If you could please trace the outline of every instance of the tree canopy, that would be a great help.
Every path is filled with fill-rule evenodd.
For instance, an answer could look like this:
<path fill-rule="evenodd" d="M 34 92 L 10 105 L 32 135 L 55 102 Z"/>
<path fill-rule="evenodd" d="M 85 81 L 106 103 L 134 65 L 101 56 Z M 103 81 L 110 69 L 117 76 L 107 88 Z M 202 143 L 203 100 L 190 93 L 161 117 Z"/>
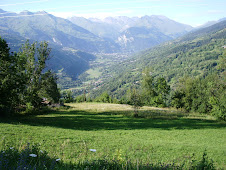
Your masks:
<path fill-rule="evenodd" d="M 50 58 L 50 54 L 51 50 L 46 42 L 36 43 L 37 42 L 30 44 L 28 40 L 24 45 L 23 45 L 18 53 L 10 53 L 10 49 L 6 41 L 0 38 L 0 97 L 0 109 L 2 114 L 6 114 L 19 112 L 27 109 L 31 110 L 36 109 L 41 107 L 44 98 L 52 102 L 58 102 L 60 98 L 60 94 L 57 85 L 56 81 L 57 79 L 54 73 L 46 69 L 46 61 Z"/>

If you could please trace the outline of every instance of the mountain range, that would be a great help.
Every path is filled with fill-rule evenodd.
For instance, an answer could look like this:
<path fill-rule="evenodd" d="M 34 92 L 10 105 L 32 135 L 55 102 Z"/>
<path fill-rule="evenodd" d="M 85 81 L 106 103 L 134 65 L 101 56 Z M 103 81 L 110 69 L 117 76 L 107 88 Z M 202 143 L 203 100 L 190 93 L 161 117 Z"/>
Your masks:
<path fill-rule="evenodd" d="M 0 9 L 0 29 L 8 32 L 9 33 L 18 35 L 26 39 L 31 39 L 39 41 L 43 41 L 44 40 L 59 46 L 67 47 L 92 53 L 104 53 L 127 52 L 137 52 L 146 49 L 163 42 L 167 41 L 184 34 L 192 30 L 191 26 L 179 23 L 163 16 L 157 16 L 131 17 L 133 18 L 125 17 L 108 17 L 103 20 L 97 19 L 95 18 L 87 19 L 80 17 L 74 17 L 67 19 L 60 18 L 43 11 L 36 12 L 24 11 L 18 13 L 8 12 Z"/>
<path fill-rule="evenodd" d="M 76 50 L 80 50 L 88 52 L 99 52 L 99 53 L 103 52 L 108 53 L 117 52 L 119 48 L 117 44 L 112 41 L 107 41 L 102 38 L 97 36 L 85 29 L 81 27 L 74 24 L 68 20 L 62 18 L 56 17 L 43 11 L 34 13 L 28 11 L 24 11 L 18 14 L 16 13 L 11 13 L 1 10 L 0 11 L 0 26 L 1 30 L 5 30 L 6 31 L 20 36 L 26 39 L 30 39 L 38 41 L 44 41 L 44 40 L 59 46 L 72 48 Z"/>
<path fill-rule="evenodd" d="M 86 19 L 82 17 L 72 17 L 68 19 L 75 24 L 80 26 L 86 29 L 95 34 L 105 38 L 113 40 L 121 46 L 123 51 L 130 52 L 135 52 L 146 49 L 161 43 L 172 39 L 182 35 L 192 30 L 191 26 L 179 23 L 168 18 L 164 16 L 152 15 L 153 16 L 134 17 L 130 18 L 125 16 L 113 17 L 108 17 L 102 20 L 94 18 Z"/>
<path fill-rule="evenodd" d="M 12 51 L 18 51 L 20 46 L 28 39 L 32 42 L 37 41 L 48 41 L 51 48 L 53 57 L 49 62 L 49 67 L 57 72 L 59 69 L 65 73 L 70 77 L 75 79 L 82 73 L 90 68 L 90 62 L 97 58 L 94 54 L 113 53 L 133 53 L 142 51 L 176 38 L 186 34 L 193 30 L 191 26 L 179 23 L 164 16 L 155 15 L 151 16 L 133 17 L 132 18 L 123 16 L 117 17 L 108 17 L 102 20 L 95 18 L 88 19 L 80 17 L 73 17 L 66 19 L 60 18 L 43 11 L 35 12 L 25 11 L 18 13 L 8 12 L 0 9 L 0 36 L 7 40 Z M 205 33 L 205 31 L 199 30 L 185 36 L 188 42 L 199 35 Z M 175 41 L 180 41 L 184 43 L 185 37 L 182 41 L 180 38 Z M 140 59 L 138 61 L 142 63 Z"/>
<path fill-rule="evenodd" d="M 225 46 L 226 42 L 226 21 L 224 20 L 211 26 L 200 29 L 189 33 L 172 41 L 159 45 L 145 51 L 143 51 L 135 55 L 131 58 L 125 61 L 112 66 L 107 70 L 108 74 L 110 71 L 111 76 L 96 88 L 92 89 L 92 86 L 89 90 L 92 96 L 97 96 L 106 91 L 110 94 L 115 97 L 120 98 L 124 95 L 129 88 L 133 87 L 140 86 L 142 81 L 142 73 L 145 68 L 149 68 L 151 73 L 153 77 L 164 77 L 170 83 L 172 88 L 176 86 L 180 79 L 187 76 L 198 77 L 204 77 L 214 72 L 220 72 L 219 67 L 220 64 L 224 64 L 225 58 L 223 59 L 221 58 L 226 56 Z"/>

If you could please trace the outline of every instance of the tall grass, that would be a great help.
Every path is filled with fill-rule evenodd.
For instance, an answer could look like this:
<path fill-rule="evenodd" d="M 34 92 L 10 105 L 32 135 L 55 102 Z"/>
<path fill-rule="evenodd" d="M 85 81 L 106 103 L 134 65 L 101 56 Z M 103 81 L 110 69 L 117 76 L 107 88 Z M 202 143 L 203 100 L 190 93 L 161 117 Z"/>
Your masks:
<path fill-rule="evenodd" d="M 75 163 L 69 162 L 71 163 L 65 163 L 59 158 L 50 158 L 47 152 L 40 149 L 38 145 L 31 145 L 28 143 L 22 150 L 18 150 L 12 147 L 2 151 L 0 151 L 0 169 L 18 169 L 16 170 L 25 169 L 32 169 L 37 170 L 50 169 L 48 170 L 57 169 L 104 169 L 102 170 L 109 169 L 113 169 L 111 170 L 120 169 L 124 170 L 131 169 L 188 169 L 214 169 L 214 166 L 212 160 L 209 160 L 205 151 L 201 160 L 197 160 L 191 159 L 190 160 L 189 164 L 184 163 L 180 164 L 176 164 L 174 163 L 170 164 L 160 163 L 162 162 L 156 163 L 148 163 L 144 164 L 138 161 L 132 162 L 129 160 L 123 160 L 120 153 L 116 154 L 114 159 L 111 160 L 105 159 L 89 161 L 88 160 L 82 161 Z"/>

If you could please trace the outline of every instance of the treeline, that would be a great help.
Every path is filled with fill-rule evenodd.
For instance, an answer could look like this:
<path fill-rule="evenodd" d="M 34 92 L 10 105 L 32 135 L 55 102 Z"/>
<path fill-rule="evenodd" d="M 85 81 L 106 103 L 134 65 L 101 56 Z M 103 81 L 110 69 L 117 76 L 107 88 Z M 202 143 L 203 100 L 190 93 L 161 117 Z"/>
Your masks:
<path fill-rule="evenodd" d="M 212 74 L 204 78 L 192 78 L 188 77 L 181 80 L 179 84 L 179 86 L 173 94 L 171 98 L 172 100 L 171 105 L 177 108 L 184 108 L 186 111 L 191 112 L 197 112 L 202 113 L 211 114 L 221 119 L 226 120 L 226 85 L 225 74 L 223 75 Z"/>
<path fill-rule="evenodd" d="M 174 107 L 178 109 L 182 109 L 188 112 L 198 112 L 204 114 L 209 114 L 226 121 L 226 74 L 225 67 L 226 53 L 220 57 L 220 62 L 218 66 L 218 72 L 215 72 L 204 77 L 191 77 L 187 76 L 180 79 L 178 83 L 171 88 L 164 77 L 153 77 L 151 72 L 147 68 L 143 73 L 141 86 L 136 85 L 127 91 L 125 95 L 118 99 L 110 95 L 107 91 L 103 92 L 99 97 L 93 98 L 87 97 L 85 93 L 82 95 L 75 98 L 72 97 L 72 92 L 70 91 L 65 92 L 64 97 L 64 102 L 100 102 L 107 103 L 128 104 L 134 106 L 135 115 L 138 115 L 137 109 L 142 106 L 170 107 Z"/>
<path fill-rule="evenodd" d="M 6 115 L 24 112 L 29 112 L 35 110 L 39 110 L 43 105 L 45 101 L 52 102 L 58 102 L 60 98 L 59 90 L 56 82 L 57 78 L 54 73 L 46 69 L 46 62 L 50 57 L 50 52 L 51 50 L 46 42 L 37 43 L 29 44 L 28 40 L 24 45 L 23 45 L 18 53 L 11 53 L 6 41 L 0 37 L 0 101 L 0 115 Z"/>

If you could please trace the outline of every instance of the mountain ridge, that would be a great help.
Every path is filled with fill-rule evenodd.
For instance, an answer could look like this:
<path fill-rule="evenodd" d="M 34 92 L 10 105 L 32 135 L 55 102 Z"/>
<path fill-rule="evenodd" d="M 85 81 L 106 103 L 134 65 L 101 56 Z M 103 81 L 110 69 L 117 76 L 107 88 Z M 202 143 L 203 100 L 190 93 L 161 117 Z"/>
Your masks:
<path fill-rule="evenodd" d="M 51 43 L 76 49 L 77 50 L 82 50 L 88 52 L 109 52 L 107 53 L 115 52 L 119 50 L 119 46 L 115 43 L 102 38 L 97 36 L 85 29 L 81 27 L 74 24 L 68 20 L 62 18 L 56 17 L 44 11 L 40 11 L 35 13 L 32 13 L 28 11 L 24 11 L 18 14 L 14 13 L 10 13 L 7 17 L 7 12 L 3 12 L 0 17 L 0 27 L 17 33 L 19 35 L 27 39 L 34 39 L 38 41 L 43 41 L 43 40 L 51 42 Z M 13 15 L 13 17 L 10 16 Z"/>
<path fill-rule="evenodd" d="M 101 87 L 97 90 L 90 89 L 91 96 L 98 96 L 104 92 L 104 91 L 108 91 L 111 95 L 115 97 L 120 98 L 125 94 L 128 89 L 132 87 L 136 87 L 141 85 L 142 71 L 146 68 L 151 68 L 152 75 L 155 77 L 165 77 L 168 82 L 174 87 L 178 83 L 179 79 L 187 75 L 188 76 L 197 77 L 199 76 L 204 77 L 211 73 L 215 71 L 216 73 L 220 60 L 220 56 L 222 56 L 224 51 L 226 52 L 224 47 L 226 43 L 226 20 L 206 28 L 204 28 L 188 34 L 175 40 L 170 41 L 139 53 L 134 56 L 130 59 L 113 66 L 107 71 L 111 73 L 112 77 L 107 80 L 102 84 L 98 86 Z"/>
<path fill-rule="evenodd" d="M 164 16 L 158 15 L 150 15 L 152 16 L 132 17 L 121 16 L 115 17 L 107 17 L 101 20 L 96 18 L 87 19 L 82 17 L 73 17 L 69 18 L 70 21 L 84 28 L 97 35 L 110 39 L 114 41 L 120 45 L 124 51 L 129 52 L 137 52 L 153 46 L 165 41 L 173 39 L 186 33 L 192 30 L 192 27 L 188 25 L 179 23 L 168 18 Z M 137 38 L 137 34 L 127 36 L 126 32 L 131 32 L 131 30 L 136 28 L 140 28 L 141 32 L 145 29 L 148 30 L 145 35 L 144 31 L 142 35 L 143 38 Z M 150 33 L 153 35 L 151 40 Z M 134 48 L 135 46 L 139 46 L 139 48 Z"/>

